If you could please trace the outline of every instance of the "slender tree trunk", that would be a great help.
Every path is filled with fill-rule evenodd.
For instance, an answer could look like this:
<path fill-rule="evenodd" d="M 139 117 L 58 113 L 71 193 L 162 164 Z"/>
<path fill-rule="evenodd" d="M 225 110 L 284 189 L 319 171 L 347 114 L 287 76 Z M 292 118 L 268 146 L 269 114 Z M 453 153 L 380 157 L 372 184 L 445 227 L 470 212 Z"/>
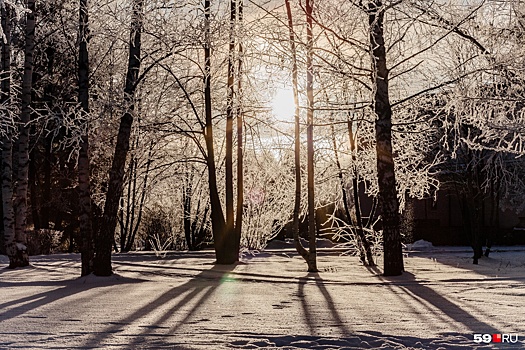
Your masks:
<path fill-rule="evenodd" d="M 289 0 L 285 0 L 285 4 L 287 12 L 290 45 L 290 49 L 292 57 L 292 85 L 294 100 L 294 104 L 295 108 L 294 113 L 295 124 L 294 135 L 294 155 L 295 177 L 295 192 L 293 218 L 293 236 L 296 249 L 306 262 L 309 263 L 309 253 L 303 246 L 300 240 L 299 224 L 301 193 L 301 175 L 300 152 L 300 126 L 298 86 L 298 71 L 296 53 L 295 36 L 293 26 L 293 17 Z"/>
<path fill-rule="evenodd" d="M 374 222 L 374 220 L 378 204 L 378 202 L 377 197 L 373 197 L 372 205 L 367 222 L 366 221 L 365 227 L 371 229 Z"/>
<path fill-rule="evenodd" d="M 348 198 L 345 183 L 344 181 L 342 168 L 340 163 L 336 140 L 335 135 L 335 129 L 333 124 L 330 125 L 331 131 L 331 135 L 332 141 L 336 164 L 338 171 L 338 176 L 341 188 L 343 205 L 344 210 L 346 219 L 347 228 L 344 229 L 348 234 L 350 230 L 347 226 L 354 226 L 349 207 L 348 202 Z M 361 262 L 366 265 L 366 259 L 365 250 L 360 236 L 357 233 L 356 237 L 357 247 L 359 254 Z M 359 230 L 359 228 L 356 229 Z"/>
<path fill-rule="evenodd" d="M 135 225 L 131 227 L 132 233 L 131 231 L 131 236 L 128 240 L 128 244 L 126 247 L 126 251 L 130 251 L 134 242 L 141 222 L 146 193 L 150 168 L 152 160 L 152 155 L 154 143 L 151 140 L 150 147 L 148 153 L 148 157 L 146 167 L 146 171 L 144 177 L 140 199 L 138 211 L 137 218 Z"/>
<path fill-rule="evenodd" d="M 125 203 L 126 215 L 124 220 L 124 210 L 120 209 L 121 213 L 121 217 L 120 234 L 120 251 L 123 252 L 125 251 L 129 229 L 129 225 L 131 212 L 131 207 L 133 204 L 131 200 L 132 194 L 132 182 L 133 172 L 134 156 L 132 155 L 128 169 L 127 182 L 127 195 L 125 199 L 121 196 L 121 203 Z M 124 204 L 121 205 L 124 207 Z"/>
<path fill-rule="evenodd" d="M 190 173 L 187 169 L 186 174 L 184 181 L 184 187 L 182 191 L 183 199 L 183 224 L 186 241 L 188 248 L 190 251 L 194 250 L 193 243 L 192 231 L 191 210 L 192 185 L 193 177 L 193 171 Z"/>
<path fill-rule="evenodd" d="M 238 49 L 238 57 L 237 90 L 238 97 L 237 114 L 237 204 L 236 211 L 235 234 L 235 241 L 236 247 L 237 254 L 240 250 L 240 244 L 242 229 L 242 224 L 244 208 L 244 186 L 243 139 L 243 127 L 242 92 L 242 81 L 243 47 L 241 42 L 239 40 Z M 243 18 L 243 0 L 239 0 L 238 5 L 238 21 L 242 26 Z"/>
<path fill-rule="evenodd" d="M 226 227 L 224 233 L 224 240 L 223 247 L 225 255 L 231 255 L 232 262 L 238 261 L 238 251 L 237 258 L 234 258 L 236 245 L 234 214 L 233 174 L 233 133 L 234 103 L 235 93 L 234 89 L 235 67 L 235 36 L 236 14 L 237 4 L 236 0 L 230 0 L 230 34 L 228 65 L 227 94 L 226 119 L 226 147 L 225 172 L 226 218 Z"/>
<path fill-rule="evenodd" d="M 126 224 L 127 228 L 126 230 L 128 238 L 127 239 L 127 243 L 125 247 L 125 251 L 128 252 L 131 250 L 133 244 L 132 239 L 132 233 L 135 222 L 136 211 L 137 193 L 137 187 L 138 165 L 138 159 L 134 158 L 133 171 L 132 192 L 132 196 L 130 212 L 130 217 L 129 224 L 130 225 Z M 138 148 L 138 143 L 137 146 Z"/>
<path fill-rule="evenodd" d="M 43 201 L 43 205 L 41 211 L 42 228 L 49 229 L 50 216 L 51 196 L 51 190 L 52 185 L 51 178 L 52 156 L 52 141 L 50 136 L 45 138 L 44 171 L 44 178 Z"/>
<path fill-rule="evenodd" d="M 6 252 L 9 258 L 9 267 L 14 268 L 18 266 L 23 258 L 17 248 L 15 237 L 15 227 L 13 201 L 12 162 L 13 160 L 12 155 L 12 138 L 7 131 L 2 138 L 2 204 L 3 224 L 4 240 Z M 1 10 L 1 23 L 5 38 L 1 41 L 2 45 L 2 51 L 1 62 L 2 66 L 0 78 L 1 78 L 1 90 L 0 103 L 6 107 L 10 105 L 11 95 L 11 74 L 10 70 L 11 60 L 11 10 L 9 4 L 4 4 Z M 15 133 L 11 130 L 11 136 Z M 10 109 L 5 109 L 8 113 Z"/>
<path fill-rule="evenodd" d="M 307 179 L 308 201 L 308 221 L 309 243 L 308 272 L 317 272 L 316 249 L 316 227 L 315 212 L 314 189 L 314 156 L 313 133 L 314 100 L 313 89 L 313 35 L 312 31 L 313 25 L 312 15 L 313 5 L 313 0 L 306 0 L 307 30 L 307 55 L 306 59 L 307 71 L 306 83 L 307 97 L 307 167 L 308 173 Z"/>
<path fill-rule="evenodd" d="M 206 39 L 205 37 L 204 54 L 205 58 L 204 77 L 205 113 L 205 130 L 204 134 L 207 153 L 206 159 L 208 170 L 208 177 L 210 197 L 212 228 L 217 264 L 230 264 L 237 261 L 224 252 L 225 222 L 224 215 L 218 193 L 216 173 L 216 168 L 214 152 L 213 127 L 211 99 L 211 69 L 210 26 L 210 18 L 211 4 L 210 0 L 204 0 L 205 20 L 206 27 L 205 31 Z"/>
<path fill-rule="evenodd" d="M 15 201 L 14 205 L 15 209 L 15 238 L 17 245 L 19 259 L 16 262 L 13 267 L 26 266 L 29 264 L 29 258 L 27 254 L 25 245 L 26 239 L 27 211 L 28 177 L 29 163 L 29 126 L 31 110 L 32 94 L 33 59 L 35 43 L 34 44 L 35 26 L 35 0 L 28 0 L 27 4 L 28 11 L 26 15 L 25 42 L 24 55 L 25 53 L 24 66 L 24 71 L 22 81 L 21 99 L 22 103 L 20 118 L 20 123 L 18 143 L 18 172 Z"/>
<path fill-rule="evenodd" d="M 98 241 L 94 267 L 94 274 L 101 276 L 107 276 L 112 274 L 111 259 L 111 252 L 116 224 L 120 197 L 122 196 L 124 173 L 126 159 L 130 146 L 130 140 L 134 109 L 135 105 L 135 93 L 138 81 L 141 61 L 140 55 L 141 51 L 141 35 L 143 24 L 143 0 L 133 0 L 133 12 L 130 37 L 129 58 L 124 93 L 124 97 L 126 104 L 126 111 L 122 117 L 120 123 L 110 175 L 101 228 Z"/>
<path fill-rule="evenodd" d="M 42 193 L 41 220 L 41 227 L 45 229 L 49 229 L 50 217 L 52 184 L 51 171 L 53 165 L 53 154 L 52 152 L 53 136 L 48 134 L 44 139 L 44 158 L 43 162 L 44 172 L 43 188 Z M 53 45 L 49 45 L 45 50 L 47 61 L 47 73 L 50 77 L 54 74 L 56 49 Z M 44 88 L 44 94 L 43 99 L 47 109 L 51 110 L 53 109 L 54 99 L 53 95 L 54 87 L 52 84 L 46 84 Z"/>
<path fill-rule="evenodd" d="M 33 224 L 34 230 L 41 230 L 40 219 L 40 214 L 41 204 L 39 200 L 38 191 L 41 187 L 39 176 L 37 174 L 37 168 L 36 159 L 42 158 L 38 151 L 38 147 L 35 146 L 31 148 L 29 155 L 28 176 L 30 206 L 31 216 Z M 35 134 L 35 128 L 33 125 L 31 128 L 31 134 Z"/>
<path fill-rule="evenodd" d="M 377 171 L 379 190 L 379 199 L 382 211 L 382 218 L 384 250 L 384 276 L 390 276 L 401 275 L 404 270 L 401 243 L 399 209 L 399 203 L 397 195 L 392 148 L 392 111 L 389 99 L 388 80 L 388 71 L 386 63 L 386 54 L 383 25 L 384 19 L 384 8 L 381 0 L 374 0 L 369 2 L 370 45 L 372 50 L 373 74 L 372 78 L 374 87 L 374 111 L 376 115 L 376 137 Z"/>
<path fill-rule="evenodd" d="M 348 126 L 349 138 L 352 162 L 353 162 L 353 175 L 352 179 L 354 202 L 354 206 L 357 225 L 357 234 L 361 242 L 366 253 L 367 260 L 369 266 L 375 266 L 372 252 L 371 245 L 366 236 L 363 229 L 364 227 L 362 217 L 359 193 L 359 176 L 357 170 L 356 162 L 357 142 L 353 132 L 352 123 L 349 119 L 347 123 Z"/>
<path fill-rule="evenodd" d="M 81 237 L 81 276 L 89 275 L 93 270 L 93 262 L 94 254 L 92 224 L 90 174 L 89 141 L 88 132 L 87 127 L 81 137 L 81 141 L 78 158 L 78 181 L 79 207 L 80 211 L 79 216 L 79 221 Z M 88 39 L 88 7 L 87 0 L 80 0 L 79 7 L 79 49 L 78 72 L 79 92 L 78 99 L 80 104 L 82 115 L 82 119 L 79 123 L 88 122 L 89 110 L 89 74 Z"/>

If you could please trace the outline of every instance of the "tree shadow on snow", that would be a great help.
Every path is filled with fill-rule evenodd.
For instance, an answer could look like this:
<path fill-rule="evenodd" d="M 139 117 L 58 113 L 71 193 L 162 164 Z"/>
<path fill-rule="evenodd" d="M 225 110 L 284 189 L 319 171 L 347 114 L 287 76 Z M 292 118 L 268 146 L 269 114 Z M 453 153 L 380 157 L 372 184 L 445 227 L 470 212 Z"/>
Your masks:
<path fill-rule="evenodd" d="M 186 282 L 168 290 L 152 301 L 144 305 L 128 316 L 116 322 L 110 322 L 108 327 L 95 334 L 84 343 L 84 348 L 100 348 L 106 346 L 108 341 L 111 342 L 110 338 L 120 334 L 125 337 L 127 348 L 168 348 L 184 349 L 184 342 L 176 341 L 181 338 L 174 335 L 181 326 L 192 322 L 188 322 L 206 302 L 219 286 L 230 281 L 227 274 L 234 269 L 236 265 L 214 265 L 211 269 L 202 271 Z M 129 326 L 139 329 L 130 335 Z M 175 323 L 173 318 L 180 318 Z M 194 305 L 188 309 L 189 304 Z"/>
<path fill-rule="evenodd" d="M 416 303 L 420 306 L 426 309 L 426 312 L 436 317 L 442 318 L 445 322 L 450 319 L 464 326 L 471 331 L 471 334 L 478 333 L 501 333 L 492 326 L 482 321 L 444 296 L 415 278 L 413 274 L 405 271 L 402 276 L 392 277 L 378 276 L 382 281 L 391 282 L 386 285 L 394 293 L 398 289 L 405 293 L 403 294 L 410 298 L 411 302 L 405 301 L 408 304 Z M 437 313 L 439 310 L 442 314 L 442 317 Z"/>
<path fill-rule="evenodd" d="M 330 327 L 337 327 L 343 335 L 351 334 L 351 331 L 345 323 L 337 309 L 337 308 L 333 299 L 326 287 L 324 281 L 318 273 L 308 273 L 305 277 L 299 278 L 297 296 L 299 297 L 303 311 L 304 316 L 304 320 L 309 329 L 311 335 L 318 334 L 316 329 L 318 326 L 315 321 L 315 320 L 322 316 L 318 314 L 320 312 L 326 314 L 326 310 L 331 322 Z M 313 280 L 315 281 L 315 285 L 319 290 L 324 299 L 325 308 L 320 305 L 315 306 L 308 303 L 304 290 L 305 285 L 306 285 Z"/>
<path fill-rule="evenodd" d="M 143 280 L 123 277 L 116 274 L 109 277 L 98 277 L 91 275 L 69 280 L 43 281 L 44 280 L 23 281 L 19 282 L 13 281 L 0 281 L 0 288 L 44 288 L 47 290 L 5 302 L 0 303 L 0 321 L 5 321 L 23 315 L 28 312 L 37 313 L 41 307 L 47 306 L 60 300 L 74 295 L 79 294 L 101 287 L 128 284 L 133 284 L 143 282 Z M 94 294 L 92 292 L 89 295 L 91 298 Z M 105 293 L 101 290 L 99 294 Z M 64 308 L 64 305 L 59 306 Z"/>

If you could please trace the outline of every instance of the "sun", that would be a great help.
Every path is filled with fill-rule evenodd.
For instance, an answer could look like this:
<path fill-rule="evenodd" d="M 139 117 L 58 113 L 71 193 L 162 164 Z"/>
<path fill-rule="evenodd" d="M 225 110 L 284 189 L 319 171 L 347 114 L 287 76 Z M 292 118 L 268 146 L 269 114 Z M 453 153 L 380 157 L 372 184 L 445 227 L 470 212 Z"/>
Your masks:
<path fill-rule="evenodd" d="M 276 118 L 277 120 L 289 122 L 294 120 L 295 110 L 295 106 L 294 102 L 293 91 L 291 87 L 284 87 L 280 88 L 277 88 L 274 96 L 271 103 L 272 113 Z"/>

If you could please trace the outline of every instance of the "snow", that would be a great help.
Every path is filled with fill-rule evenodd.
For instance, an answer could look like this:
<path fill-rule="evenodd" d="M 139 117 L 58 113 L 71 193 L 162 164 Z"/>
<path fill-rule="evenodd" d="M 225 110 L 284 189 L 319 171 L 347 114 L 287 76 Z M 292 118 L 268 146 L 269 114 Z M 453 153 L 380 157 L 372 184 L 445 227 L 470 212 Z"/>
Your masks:
<path fill-rule="evenodd" d="M 407 244 L 406 246 L 407 250 L 411 251 L 416 250 L 430 250 L 434 248 L 433 244 L 430 242 L 423 240 L 418 240 L 411 244 Z"/>
<path fill-rule="evenodd" d="M 164 259 L 158 259 L 152 254 L 143 252 L 113 255 L 115 275 L 109 277 L 77 277 L 80 271 L 79 255 L 71 254 L 32 257 L 30 267 L 14 270 L 7 269 L 7 258 L 0 255 L 0 349 L 91 349 L 96 348 L 119 349 L 258 349 L 263 348 L 306 349 L 421 349 L 523 348 L 525 336 L 525 247 L 495 247 L 490 258 L 481 258 L 479 265 L 472 265 L 470 248 L 440 248 L 429 251 L 408 252 L 405 261 L 406 273 L 398 277 L 381 277 L 381 268 L 367 268 L 359 264 L 357 257 L 341 256 L 329 249 L 319 249 L 319 274 L 306 273 L 306 264 L 290 249 L 276 249 L 245 256 L 240 263 L 233 266 L 214 266 L 214 252 L 169 252 Z M 477 344 L 472 340 L 475 333 L 493 333 L 515 334 L 519 336 L 519 344 Z"/>

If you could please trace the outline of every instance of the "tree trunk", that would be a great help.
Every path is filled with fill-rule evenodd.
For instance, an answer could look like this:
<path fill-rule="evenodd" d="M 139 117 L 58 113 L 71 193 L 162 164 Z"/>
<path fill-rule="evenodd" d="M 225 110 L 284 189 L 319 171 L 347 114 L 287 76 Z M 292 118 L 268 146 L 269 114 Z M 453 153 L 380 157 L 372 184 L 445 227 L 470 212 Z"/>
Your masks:
<path fill-rule="evenodd" d="M 292 85 L 294 100 L 294 104 L 295 108 L 294 113 L 295 128 L 294 135 L 294 155 L 295 177 L 295 192 L 293 218 L 293 233 L 294 243 L 297 251 L 308 264 L 309 260 L 309 253 L 303 246 L 300 240 L 299 224 L 301 193 L 301 175 L 300 152 L 300 129 L 298 83 L 298 72 L 296 52 L 295 37 L 293 26 L 293 19 L 289 0 L 285 0 L 286 9 L 287 11 L 289 35 L 291 56 L 292 56 Z"/>
<path fill-rule="evenodd" d="M 237 92 L 238 96 L 237 115 L 237 204 L 236 211 L 235 234 L 235 243 L 236 245 L 235 249 L 238 253 L 240 250 L 240 244 L 242 229 L 242 224 L 244 208 L 244 177 L 243 170 L 244 172 L 243 153 L 243 122 L 242 97 L 242 63 L 243 47 L 241 42 L 238 43 L 238 57 Z M 238 7 L 238 20 L 241 25 L 243 21 L 243 0 L 239 0 Z"/>
<path fill-rule="evenodd" d="M 85 132 L 81 137 L 81 141 L 78 158 L 78 172 L 79 220 L 81 239 L 81 276 L 89 275 L 93 270 L 93 259 L 94 255 L 92 226 L 90 177 L 89 141 L 88 134 L 88 127 Z M 80 0 L 79 13 L 79 49 L 78 72 L 79 93 L 78 98 L 80 104 L 82 117 L 79 123 L 88 122 L 89 110 L 89 63 L 87 41 L 88 43 L 88 9 L 87 0 Z"/>
<path fill-rule="evenodd" d="M 348 202 L 346 187 L 344 181 L 342 168 L 339 159 L 339 157 L 335 135 L 335 129 L 333 124 L 330 125 L 331 131 L 331 135 L 336 165 L 338 172 L 338 176 L 341 188 L 342 194 L 342 199 L 346 220 L 346 225 L 345 232 L 348 234 L 350 230 L 349 227 L 354 226 L 349 207 Z M 356 235 L 356 239 L 357 247 L 359 254 L 361 263 L 367 265 L 365 252 L 359 231 Z M 361 234 L 363 232 L 361 228 Z M 359 230 L 359 228 L 356 229 Z"/>
<path fill-rule="evenodd" d="M 135 240 L 141 222 L 144 205 L 147 187 L 150 168 L 152 160 L 152 155 L 154 143 L 155 142 L 151 141 L 149 149 L 146 167 L 146 171 L 144 177 L 140 199 L 138 211 L 137 218 L 135 225 L 131 227 L 131 236 L 128 240 L 128 243 L 126 247 L 125 251 L 130 251 Z"/>
<path fill-rule="evenodd" d="M 26 239 L 27 211 L 28 178 L 29 162 L 29 125 L 31 110 L 33 65 L 35 25 L 35 0 L 28 0 L 27 4 L 28 11 L 26 15 L 25 42 L 24 53 L 25 57 L 24 62 L 24 71 L 22 79 L 22 83 L 21 98 L 22 104 L 20 116 L 20 122 L 18 144 L 18 169 L 16 193 L 14 205 L 15 211 L 15 239 L 19 257 L 12 267 L 28 266 L 29 262 L 29 258 L 27 254 L 25 245 Z"/>
<path fill-rule="evenodd" d="M 317 272 L 316 249 L 316 227 L 315 212 L 314 189 L 314 159 L 313 128 L 314 101 L 313 92 L 313 44 L 312 21 L 313 0 L 306 0 L 307 30 L 307 55 L 306 59 L 307 71 L 306 83 L 307 97 L 307 168 L 308 172 L 307 176 L 308 206 L 308 225 L 309 241 L 308 272 Z"/>
<path fill-rule="evenodd" d="M 42 193 L 41 220 L 41 227 L 45 229 L 49 229 L 50 218 L 52 185 L 51 170 L 53 165 L 53 155 L 52 151 L 53 141 L 53 135 L 47 135 L 44 139 L 44 158 L 43 162 L 44 172 L 43 188 Z M 47 59 L 47 73 L 50 77 L 53 75 L 55 67 L 55 59 L 56 49 L 53 45 L 49 45 L 45 51 Z M 43 99 L 47 109 L 49 111 L 53 109 L 54 99 L 53 94 L 54 90 L 54 86 L 48 83 L 44 87 L 44 95 Z"/>
<path fill-rule="evenodd" d="M 352 123 L 349 119 L 347 123 L 348 126 L 349 138 L 352 162 L 353 162 L 353 175 L 352 179 L 354 202 L 354 206 L 357 225 L 357 234 L 361 242 L 366 253 L 366 256 L 369 266 L 376 266 L 374 261 L 372 252 L 371 245 L 366 236 L 363 229 L 364 227 L 362 219 L 359 192 L 359 180 L 356 163 L 357 142 L 353 132 Z"/>
<path fill-rule="evenodd" d="M 235 36 L 236 14 L 237 5 L 236 0 L 230 0 L 230 40 L 229 45 L 227 89 L 226 124 L 226 147 L 225 172 L 226 218 L 226 225 L 224 233 L 224 238 L 223 249 L 233 252 L 224 254 L 232 255 L 233 262 L 238 261 L 238 251 L 237 258 L 233 258 L 235 252 L 236 244 L 234 214 L 233 175 L 233 129 L 234 107 L 234 100 L 235 94 L 234 90 L 235 62 Z"/>
<path fill-rule="evenodd" d="M 52 181 L 51 178 L 52 156 L 52 140 L 50 136 L 46 136 L 45 139 L 44 170 L 44 178 L 43 201 L 43 205 L 41 209 L 41 220 L 42 228 L 48 229 L 50 228 L 49 224 L 50 220 L 51 192 Z"/>
<path fill-rule="evenodd" d="M 126 111 L 121 119 L 113 158 L 101 227 L 96 252 L 94 268 L 94 274 L 101 276 L 108 276 L 112 274 L 111 259 L 111 251 L 114 240 L 114 235 L 120 198 L 122 194 L 126 158 L 128 154 L 135 103 L 135 93 L 137 85 L 140 68 L 141 35 L 143 24 L 143 0 L 133 0 L 133 12 L 130 37 L 129 58 L 126 79 L 126 85 L 124 91 L 124 99 L 126 103 Z"/>
<path fill-rule="evenodd" d="M 189 250 L 191 251 L 195 250 L 193 245 L 194 241 L 192 236 L 191 203 L 192 192 L 193 172 L 192 168 L 191 174 L 187 169 L 186 174 L 184 181 L 184 187 L 182 191 L 183 199 L 183 224 L 186 242 Z"/>
<path fill-rule="evenodd" d="M 19 255 L 15 238 L 15 229 L 13 201 L 12 162 L 12 137 L 8 136 L 10 134 L 7 129 L 2 139 L 2 202 L 3 226 L 5 249 L 9 259 L 9 267 L 13 268 L 17 267 L 22 256 Z M 1 23 L 5 38 L 1 41 L 2 45 L 2 66 L 0 78 L 1 78 L 1 93 L 0 100 L 2 105 L 9 106 L 11 97 L 11 74 L 10 70 L 11 58 L 11 27 L 10 23 L 11 17 L 11 10 L 9 4 L 4 4 L 1 10 Z M 15 133 L 12 130 L 11 135 Z"/>
<path fill-rule="evenodd" d="M 213 129 L 211 98 L 211 69 L 210 26 L 210 17 L 211 5 L 210 0 L 204 0 L 205 20 L 206 29 L 205 30 L 205 38 L 204 53 L 205 57 L 204 77 L 205 111 L 205 130 L 204 135 L 207 153 L 206 158 L 208 173 L 209 190 L 211 210 L 212 230 L 217 262 L 219 264 L 233 264 L 239 257 L 233 257 L 232 254 L 227 254 L 224 249 L 225 225 L 224 215 L 218 193 L 214 152 Z"/>
<path fill-rule="evenodd" d="M 42 188 L 41 187 L 39 176 L 37 174 L 37 168 L 36 159 L 41 159 L 41 154 L 39 152 L 36 144 L 31 150 L 29 154 L 28 177 L 29 195 L 29 199 L 31 215 L 32 220 L 33 224 L 34 230 L 41 230 L 40 217 L 40 210 L 42 206 L 39 200 L 38 189 Z M 35 129 L 34 125 L 30 128 L 31 134 L 35 134 Z"/>
<path fill-rule="evenodd" d="M 383 24 L 384 18 L 384 8 L 381 0 L 374 0 L 369 2 L 370 45 L 372 53 L 373 68 L 374 72 L 372 77 L 374 88 L 374 110 L 377 119 L 375 123 L 376 135 L 377 170 L 379 192 L 379 199 L 382 211 L 383 240 L 384 250 L 384 276 L 390 276 L 401 275 L 404 270 L 401 242 L 399 210 L 399 203 L 397 195 L 392 148 L 392 111 L 389 99 L 388 80 L 388 71 L 386 63 L 386 55 Z"/>

